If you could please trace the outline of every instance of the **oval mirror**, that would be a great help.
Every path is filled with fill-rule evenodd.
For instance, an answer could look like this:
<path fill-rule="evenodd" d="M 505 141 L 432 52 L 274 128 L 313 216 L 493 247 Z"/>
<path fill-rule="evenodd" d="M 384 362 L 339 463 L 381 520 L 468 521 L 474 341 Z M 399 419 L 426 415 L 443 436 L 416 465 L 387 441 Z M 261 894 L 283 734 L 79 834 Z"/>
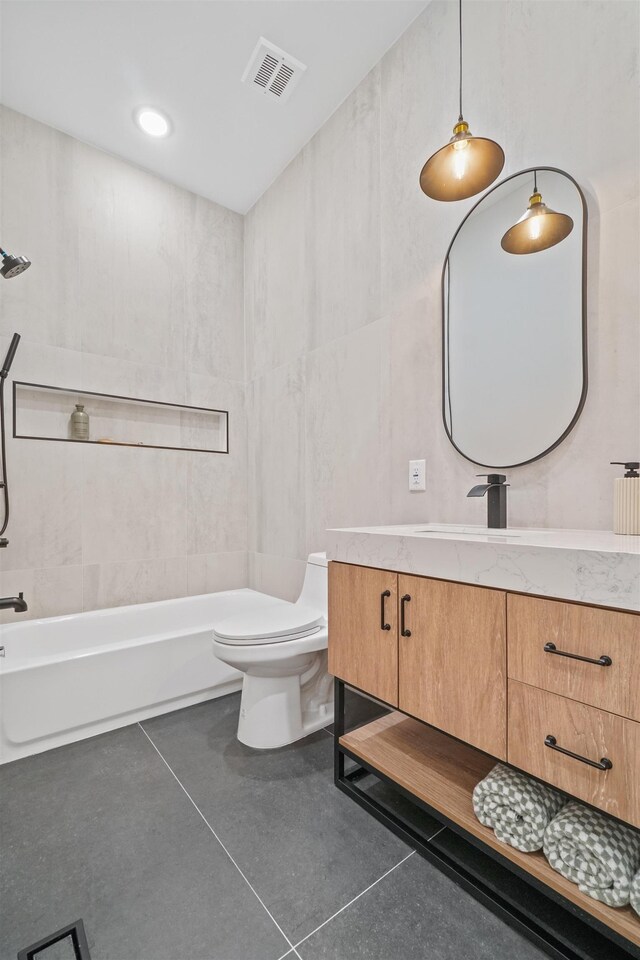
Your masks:
<path fill-rule="evenodd" d="M 523 216 L 533 192 L 534 168 L 510 176 L 489 190 L 464 218 L 449 246 L 442 273 L 443 335 L 443 414 L 446 432 L 459 453 L 476 464 L 497 469 L 525 464 L 544 456 L 567 436 L 580 415 L 587 391 L 586 334 L 586 244 L 587 213 L 584 195 L 571 176 L 555 168 L 537 167 L 537 188 L 548 207 L 573 218 L 573 230 L 562 242 L 538 252 L 515 256 L 501 248 L 501 237 Z"/>

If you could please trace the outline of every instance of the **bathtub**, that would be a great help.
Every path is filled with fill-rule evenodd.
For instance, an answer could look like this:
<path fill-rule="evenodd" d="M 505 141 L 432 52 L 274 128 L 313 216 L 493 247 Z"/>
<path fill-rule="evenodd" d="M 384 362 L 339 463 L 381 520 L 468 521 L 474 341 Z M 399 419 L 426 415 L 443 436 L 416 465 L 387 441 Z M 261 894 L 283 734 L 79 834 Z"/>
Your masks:
<path fill-rule="evenodd" d="M 281 601 L 247 588 L 191 597 L 102 610 L 0 626 L 0 731 L 0 764 L 241 689 L 242 675 L 213 656 L 212 623 L 245 610 L 257 612 Z"/>

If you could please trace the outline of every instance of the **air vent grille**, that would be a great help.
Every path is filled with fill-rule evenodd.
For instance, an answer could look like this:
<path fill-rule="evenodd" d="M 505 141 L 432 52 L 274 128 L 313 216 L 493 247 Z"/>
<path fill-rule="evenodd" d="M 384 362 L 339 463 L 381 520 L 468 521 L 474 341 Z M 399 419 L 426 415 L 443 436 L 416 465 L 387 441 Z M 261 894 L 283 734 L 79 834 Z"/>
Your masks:
<path fill-rule="evenodd" d="M 242 81 L 251 84 L 254 88 L 273 99 L 281 101 L 288 99 L 305 70 L 306 66 L 273 44 L 261 37 L 243 74 Z"/>
<path fill-rule="evenodd" d="M 268 53 L 262 61 L 254 79 L 255 83 L 263 87 L 266 87 L 278 65 L 278 61 Z"/>

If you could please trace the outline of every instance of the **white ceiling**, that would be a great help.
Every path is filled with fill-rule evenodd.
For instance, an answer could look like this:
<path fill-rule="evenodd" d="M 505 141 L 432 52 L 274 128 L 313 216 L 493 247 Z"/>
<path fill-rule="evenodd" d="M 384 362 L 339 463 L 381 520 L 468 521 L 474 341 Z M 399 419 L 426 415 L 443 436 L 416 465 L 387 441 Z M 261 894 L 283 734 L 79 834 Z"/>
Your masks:
<path fill-rule="evenodd" d="M 0 100 L 10 107 L 112 153 L 238 212 L 246 212 L 290 161 L 426 5 L 425 0 L 122 0 L 4 0 L 1 5 L 1 49 Z M 239 80 L 260 36 L 264 36 L 309 67 L 286 103 L 275 102 Z M 141 105 L 154 105 L 169 114 L 174 128 L 170 137 L 157 141 L 140 132 L 131 119 L 134 110 Z"/>

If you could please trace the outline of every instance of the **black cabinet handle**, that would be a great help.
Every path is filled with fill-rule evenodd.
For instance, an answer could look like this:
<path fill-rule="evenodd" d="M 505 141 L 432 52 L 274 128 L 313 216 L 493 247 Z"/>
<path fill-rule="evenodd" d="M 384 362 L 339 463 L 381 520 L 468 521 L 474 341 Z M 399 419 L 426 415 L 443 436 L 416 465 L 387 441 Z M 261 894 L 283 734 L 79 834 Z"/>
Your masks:
<path fill-rule="evenodd" d="M 391 629 L 391 625 L 385 621 L 385 599 L 391 596 L 391 592 L 387 589 L 381 593 L 380 606 L 380 616 L 381 620 L 380 624 L 381 630 L 388 631 Z"/>
<path fill-rule="evenodd" d="M 411 599 L 410 595 L 406 594 L 401 598 L 401 607 L 400 611 L 401 615 L 401 635 L 404 637 L 411 637 L 411 631 L 405 628 L 405 606 Z"/>
<path fill-rule="evenodd" d="M 587 657 L 557 649 L 554 643 L 548 641 L 544 646 L 544 651 L 556 655 L 569 658 L 588 663 L 605 667 L 612 665 L 612 660 L 608 655 L 603 655 L 596 659 Z"/>
<path fill-rule="evenodd" d="M 611 760 L 606 757 L 601 758 L 599 762 L 589 759 L 557 745 L 557 739 L 552 735 L 547 735 L 544 741 L 544 745 L 563 754 L 586 764 L 594 768 L 605 771 L 612 769 L 613 765 Z"/>

